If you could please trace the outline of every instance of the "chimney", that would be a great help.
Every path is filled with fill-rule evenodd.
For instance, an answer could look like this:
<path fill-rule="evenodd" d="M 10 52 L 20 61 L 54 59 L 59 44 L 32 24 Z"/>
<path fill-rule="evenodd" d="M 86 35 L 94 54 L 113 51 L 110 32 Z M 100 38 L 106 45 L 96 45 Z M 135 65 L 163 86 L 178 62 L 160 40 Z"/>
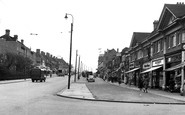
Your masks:
<path fill-rule="evenodd" d="M 119 52 L 119 48 L 117 48 L 117 54 Z"/>
<path fill-rule="evenodd" d="M 5 35 L 9 35 L 8 36 L 10 35 L 10 30 L 8 29 L 5 30 Z"/>
<path fill-rule="evenodd" d="M 21 38 L 21 43 L 24 44 L 24 40 L 22 39 Z"/>
<path fill-rule="evenodd" d="M 18 35 L 14 35 L 14 41 L 17 41 L 18 37 Z"/>
<path fill-rule="evenodd" d="M 39 54 L 40 54 L 40 49 L 36 49 L 36 53 Z"/>
<path fill-rule="evenodd" d="M 153 22 L 154 30 L 156 30 L 159 22 L 160 21 L 156 20 Z"/>
<path fill-rule="evenodd" d="M 45 56 L 45 52 L 43 51 L 41 51 L 41 55 Z"/>

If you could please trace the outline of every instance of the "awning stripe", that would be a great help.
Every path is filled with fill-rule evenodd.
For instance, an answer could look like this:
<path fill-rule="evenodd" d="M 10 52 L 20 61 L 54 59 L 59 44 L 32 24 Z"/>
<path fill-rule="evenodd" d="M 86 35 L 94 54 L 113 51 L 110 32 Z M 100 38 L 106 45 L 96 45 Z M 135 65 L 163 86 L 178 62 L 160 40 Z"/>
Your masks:
<path fill-rule="evenodd" d="M 124 73 L 129 73 L 137 70 L 141 68 L 135 68 L 126 72 Z"/>
<path fill-rule="evenodd" d="M 163 67 L 161 66 L 155 66 L 157 67 L 153 67 L 142 72 L 140 73 L 146 73 L 157 69 Z"/>
<path fill-rule="evenodd" d="M 179 64 L 165 70 L 166 71 L 171 71 L 185 66 L 185 63 L 181 63 Z"/>

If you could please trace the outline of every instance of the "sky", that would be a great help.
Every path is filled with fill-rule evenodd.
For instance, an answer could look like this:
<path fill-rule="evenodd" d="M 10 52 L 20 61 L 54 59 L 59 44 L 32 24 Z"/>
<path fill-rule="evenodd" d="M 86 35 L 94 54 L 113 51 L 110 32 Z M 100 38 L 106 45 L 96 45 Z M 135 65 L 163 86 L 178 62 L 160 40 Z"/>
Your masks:
<path fill-rule="evenodd" d="M 100 53 L 104 53 L 108 49 L 113 49 L 121 51 L 124 47 L 129 47 L 133 32 L 151 32 L 153 29 L 153 20 L 159 20 L 164 4 L 175 4 L 178 2 L 183 2 L 183 0 L 177 0 L 179 1 L 171 0 L 0 0 L 0 35 L 5 35 L 5 29 L 10 29 L 10 36 L 17 35 L 20 42 L 22 38 L 26 46 L 31 48 L 34 51 L 39 48 L 42 51 L 47 52 L 57 57 L 62 57 L 69 64 L 70 38 L 70 33 L 72 18 L 69 14 L 67 21 L 64 17 L 66 13 L 71 14 L 74 20 L 73 25 L 72 50 L 72 65 L 75 65 L 76 50 L 78 50 L 78 55 L 83 64 L 83 68 L 89 70 L 96 71 L 98 64 L 98 57 Z M 30 33 L 34 33 L 39 35 L 30 35 Z"/>

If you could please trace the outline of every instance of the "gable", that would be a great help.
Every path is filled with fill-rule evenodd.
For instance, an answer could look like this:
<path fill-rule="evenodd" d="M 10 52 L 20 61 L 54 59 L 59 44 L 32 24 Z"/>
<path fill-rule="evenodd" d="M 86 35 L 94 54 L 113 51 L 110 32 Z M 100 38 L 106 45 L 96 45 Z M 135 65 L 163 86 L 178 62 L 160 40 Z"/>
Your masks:
<path fill-rule="evenodd" d="M 185 5 L 183 4 L 165 4 L 160 17 L 159 20 L 159 24 L 157 28 L 159 30 L 161 30 L 173 23 L 177 18 L 181 18 L 181 17 L 185 16 Z"/>
<path fill-rule="evenodd" d="M 147 38 L 150 34 L 151 33 L 147 33 L 145 32 L 146 33 L 142 32 L 134 32 L 131 40 L 130 47 L 133 47 L 137 45 L 137 43 L 140 43 L 147 39 Z"/>

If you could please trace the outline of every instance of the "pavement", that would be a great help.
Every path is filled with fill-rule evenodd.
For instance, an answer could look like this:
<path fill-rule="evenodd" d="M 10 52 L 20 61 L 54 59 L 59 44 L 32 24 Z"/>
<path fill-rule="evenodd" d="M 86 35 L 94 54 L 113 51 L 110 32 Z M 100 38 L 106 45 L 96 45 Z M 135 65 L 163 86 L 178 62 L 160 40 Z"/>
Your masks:
<path fill-rule="evenodd" d="M 102 79 L 98 78 L 95 78 L 102 81 L 102 83 L 111 85 L 115 87 L 119 90 L 114 90 L 114 92 L 107 92 L 110 93 L 114 93 L 111 95 L 107 94 L 103 94 L 103 88 L 101 88 L 101 87 L 95 89 L 100 89 L 100 91 L 98 93 L 93 90 L 93 88 L 97 86 L 98 87 L 97 84 L 93 85 L 93 83 L 88 83 L 85 78 L 81 77 L 79 81 L 78 79 L 77 82 L 72 82 L 70 85 L 70 89 L 67 88 L 67 87 L 63 89 L 59 92 L 57 94 L 58 96 L 70 98 L 74 98 L 87 100 L 102 101 L 115 102 L 114 98 L 115 99 L 117 99 L 116 102 L 124 102 L 125 99 L 128 103 L 129 102 L 129 98 L 127 101 L 123 96 L 121 97 L 122 94 L 120 93 L 123 93 L 123 91 L 120 91 L 120 89 L 128 89 L 128 91 L 130 90 L 134 90 L 141 93 L 139 94 L 145 95 L 144 93 L 142 94 L 140 90 L 135 86 L 131 86 L 125 85 L 123 82 L 120 86 L 118 83 L 112 83 L 104 81 Z M 153 102 L 154 103 L 159 103 L 159 102 L 167 104 L 166 103 L 166 102 L 169 104 L 173 103 L 172 101 L 168 101 L 171 99 L 179 101 L 182 101 L 179 103 L 184 104 L 185 104 L 185 96 L 181 96 L 180 93 L 173 93 L 161 90 L 154 89 L 150 89 L 147 91 L 149 91 L 148 95 L 149 97 L 154 94 L 154 95 L 168 99 L 170 99 L 165 101 L 161 100 L 156 101 L 158 102 Z M 151 103 L 152 100 L 147 100 Z M 114 96 L 115 97 L 110 97 L 110 96 Z M 96 82 L 99 80 L 96 80 L 95 84 Z M 104 86 L 107 87 L 107 86 L 108 85 Z M 139 99 L 143 100 L 140 98 L 139 98 Z M 108 97 L 110 98 L 105 98 Z M 175 103 L 177 104 L 176 101 Z M 154 98 L 156 98 L 155 96 Z M 115 95 L 116 94 L 118 95 Z M 120 98 L 119 96 L 120 95 Z"/>

